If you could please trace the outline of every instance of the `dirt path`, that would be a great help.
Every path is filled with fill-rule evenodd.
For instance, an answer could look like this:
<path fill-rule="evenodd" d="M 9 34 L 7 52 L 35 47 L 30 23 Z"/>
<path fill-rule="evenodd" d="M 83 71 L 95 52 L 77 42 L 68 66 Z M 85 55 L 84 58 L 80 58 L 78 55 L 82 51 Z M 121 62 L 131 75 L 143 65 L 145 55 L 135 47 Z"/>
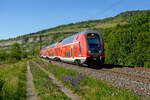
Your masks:
<path fill-rule="evenodd" d="M 55 84 L 59 87 L 62 92 L 64 92 L 64 94 L 70 98 L 72 99 L 70 100 L 80 100 L 80 97 L 76 94 L 75 94 L 69 89 L 63 86 L 62 83 L 57 80 L 54 76 L 54 75 L 48 72 L 39 65 L 37 64 L 40 69 L 48 75 L 48 76 L 53 82 Z"/>
<path fill-rule="evenodd" d="M 26 97 L 27 95 L 27 100 L 40 100 L 37 96 L 37 95 L 33 82 L 32 72 L 31 74 L 29 63 L 27 61 L 27 92 Z"/>

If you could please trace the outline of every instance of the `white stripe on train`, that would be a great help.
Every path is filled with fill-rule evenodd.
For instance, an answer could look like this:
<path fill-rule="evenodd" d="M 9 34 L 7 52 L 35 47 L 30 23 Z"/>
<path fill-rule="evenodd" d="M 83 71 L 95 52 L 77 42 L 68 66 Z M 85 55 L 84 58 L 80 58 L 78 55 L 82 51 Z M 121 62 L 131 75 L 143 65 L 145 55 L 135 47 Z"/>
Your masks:
<path fill-rule="evenodd" d="M 74 62 L 76 61 L 74 60 L 80 60 L 81 63 L 84 63 L 85 62 L 87 57 L 76 57 L 66 58 L 58 56 L 52 56 L 54 57 L 47 56 L 43 56 L 43 55 L 40 57 L 46 58 L 47 57 L 51 59 L 58 58 L 63 61 Z"/>

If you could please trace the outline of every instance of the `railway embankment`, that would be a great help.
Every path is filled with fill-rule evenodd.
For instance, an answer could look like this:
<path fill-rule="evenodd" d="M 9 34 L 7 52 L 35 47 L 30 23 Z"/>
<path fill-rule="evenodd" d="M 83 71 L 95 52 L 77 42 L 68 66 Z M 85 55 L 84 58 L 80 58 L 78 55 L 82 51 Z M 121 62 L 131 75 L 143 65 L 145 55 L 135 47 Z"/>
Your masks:
<path fill-rule="evenodd" d="M 121 84 L 127 84 L 120 80 L 122 80 L 129 81 L 128 85 L 130 85 L 130 81 L 122 78 L 116 77 L 118 76 L 110 75 L 105 73 L 93 71 L 96 69 L 90 69 L 86 67 L 76 66 L 77 65 L 68 64 L 60 62 L 51 61 L 51 64 L 47 64 L 50 62 L 44 60 L 44 62 L 38 59 L 38 63 L 45 69 L 51 73 L 62 82 L 66 86 L 82 97 L 84 99 L 94 98 L 94 100 L 100 99 L 101 98 L 105 99 L 109 97 L 110 98 L 114 98 L 116 99 L 123 98 L 123 100 L 127 98 L 129 98 L 128 100 L 132 99 L 139 100 L 143 99 L 145 100 L 145 96 L 136 94 L 134 91 L 132 91 L 126 90 L 128 89 Z M 113 87 L 117 87 L 119 89 L 117 89 Z M 75 81 L 78 80 L 77 82 Z M 83 77 L 85 78 L 82 78 Z M 75 85 L 76 84 L 78 85 Z M 138 96 L 135 96 L 136 95 Z"/>

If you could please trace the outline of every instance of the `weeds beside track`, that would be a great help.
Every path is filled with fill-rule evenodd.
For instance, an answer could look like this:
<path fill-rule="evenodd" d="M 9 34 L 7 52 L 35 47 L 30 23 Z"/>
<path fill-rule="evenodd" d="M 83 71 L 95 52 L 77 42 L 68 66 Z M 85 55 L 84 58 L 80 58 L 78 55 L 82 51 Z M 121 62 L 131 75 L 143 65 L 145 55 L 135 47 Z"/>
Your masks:
<path fill-rule="evenodd" d="M 36 60 L 38 64 L 39 64 L 44 68 L 51 73 L 53 73 L 55 76 L 57 78 L 67 87 L 74 91 L 74 93 L 76 93 L 82 97 L 82 99 L 87 100 L 119 100 L 139 100 L 141 99 L 137 97 L 132 95 L 128 92 L 125 90 L 119 90 L 107 85 L 107 84 L 98 79 L 94 79 L 88 76 L 83 73 L 81 73 L 71 70 L 67 69 L 54 65 L 46 63 L 40 60 Z"/>

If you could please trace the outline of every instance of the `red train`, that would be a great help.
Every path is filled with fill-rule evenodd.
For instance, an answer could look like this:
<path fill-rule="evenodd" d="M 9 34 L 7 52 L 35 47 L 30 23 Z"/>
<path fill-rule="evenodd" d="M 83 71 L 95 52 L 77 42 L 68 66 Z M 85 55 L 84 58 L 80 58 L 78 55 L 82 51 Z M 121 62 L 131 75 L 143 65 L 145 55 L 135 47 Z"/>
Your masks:
<path fill-rule="evenodd" d="M 44 48 L 40 51 L 40 57 L 53 59 L 54 60 L 70 62 L 80 64 L 89 64 L 87 65 L 94 64 L 104 64 L 105 57 L 104 54 L 104 45 L 101 33 L 95 30 L 86 30 L 75 34 L 74 35 L 64 39 L 58 42 L 48 46 Z"/>

